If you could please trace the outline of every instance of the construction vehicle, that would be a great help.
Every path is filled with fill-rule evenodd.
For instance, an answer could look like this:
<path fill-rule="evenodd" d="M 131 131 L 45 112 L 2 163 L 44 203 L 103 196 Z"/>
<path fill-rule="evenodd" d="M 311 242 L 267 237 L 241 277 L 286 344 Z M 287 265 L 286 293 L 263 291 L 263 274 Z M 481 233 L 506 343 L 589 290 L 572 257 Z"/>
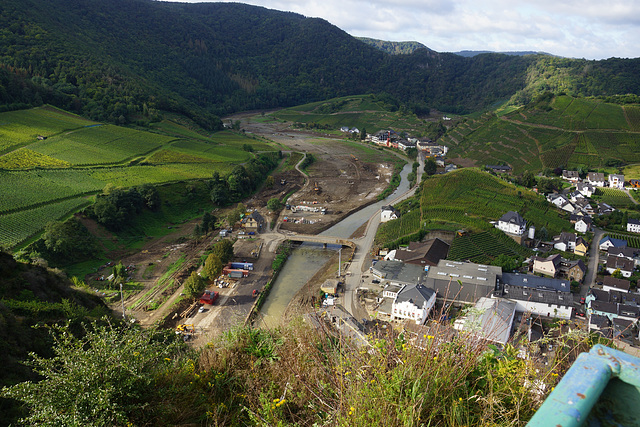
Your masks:
<path fill-rule="evenodd" d="M 354 161 L 358 161 L 358 158 L 356 157 L 352 154 L 351 153 L 351 157 L 352 157 Z"/>
<path fill-rule="evenodd" d="M 320 189 L 319 185 L 317 181 L 315 181 L 314 186 L 314 191 L 319 192 L 320 190 Z"/>
<path fill-rule="evenodd" d="M 176 334 L 191 334 L 195 333 L 194 325 L 192 324 L 181 324 L 176 327 Z"/>

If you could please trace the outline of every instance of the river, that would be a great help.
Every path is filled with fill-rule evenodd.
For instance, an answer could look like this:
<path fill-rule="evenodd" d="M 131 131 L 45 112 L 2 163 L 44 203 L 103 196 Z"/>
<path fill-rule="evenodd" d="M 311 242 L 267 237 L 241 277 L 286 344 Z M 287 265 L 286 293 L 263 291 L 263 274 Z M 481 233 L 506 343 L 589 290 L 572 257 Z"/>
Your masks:
<path fill-rule="evenodd" d="M 279 325 L 286 308 L 297 291 L 318 271 L 325 265 L 338 248 L 337 246 L 323 249 L 321 245 L 306 243 L 293 250 L 275 282 L 260 311 L 262 317 L 267 326 L 271 327 Z M 401 172 L 401 183 L 395 192 L 382 201 L 370 205 L 350 215 L 323 232 L 321 235 L 347 237 L 365 223 L 385 205 L 394 200 L 409 189 L 407 175 L 412 171 L 412 163 L 407 163 Z"/>

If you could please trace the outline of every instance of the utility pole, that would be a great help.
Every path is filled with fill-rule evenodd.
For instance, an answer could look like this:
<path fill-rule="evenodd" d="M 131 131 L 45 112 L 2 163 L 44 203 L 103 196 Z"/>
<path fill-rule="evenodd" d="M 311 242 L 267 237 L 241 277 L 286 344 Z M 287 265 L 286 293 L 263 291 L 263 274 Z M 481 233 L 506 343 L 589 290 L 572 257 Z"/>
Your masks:
<path fill-rule="evenodd" d="M 120 283 L 121 302 L 122 304 L 122 313 L 123 319 L 127 320 L 126 319 L 125 312 L 125 308 L 123 296 L 123 292 L 122 283 Z"/>

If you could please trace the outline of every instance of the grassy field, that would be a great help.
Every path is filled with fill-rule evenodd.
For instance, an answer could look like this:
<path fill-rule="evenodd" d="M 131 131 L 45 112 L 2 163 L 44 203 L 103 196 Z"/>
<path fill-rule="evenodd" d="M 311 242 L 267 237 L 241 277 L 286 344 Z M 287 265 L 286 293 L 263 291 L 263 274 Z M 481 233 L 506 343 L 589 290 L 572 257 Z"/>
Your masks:
<path fill-rule="evenodd" d="M 388 107 L 382 103 L 374 100 L 371 95 L 361 95 L 334 99 L 327 101 L 313 103 L 281 110 L 271 115 L 279 120 L 285 120 L 293 123 L 328 125 L 333 132 L 344 126 L 351 128 L 365 129 L 369 133 L 374 133 L 380 130 L 392 128 L 397 131 L 406 131 L 413 134 L 425 132 L 425 122 L 410 113 L 401 111 L 390 112 Z"/>
<path fill-rule="evenodd" d="M 0 245 L 11 248 L 40 232 L 48 221 L 59 219 L 88 204 L 84 196 L 97 193 L 108 185 L 128 187 L 146 184 L 160 184 L 208 178 L 216 171 L 223 175 L 229 173 L 235 165 L 249 161 L 255 155 L 243 149 L 249 144 L 254 151 L 273 151 L 277 148 L 251 136 L 224 131 L 207 136 L 173 121 L 165 121 L 155 126 L 160 134 L 92 122 L 50 107 L 43 107 L 28 110 L 0 113 L 0 151 L 0 176 Z M 37 139 L 38 135 L 46 136 L 44 140 Z"/>
<path fill-rule="evenodd" d="M 547 104 L 527 107 L 496 115 L 486 114 L 478 118 L 468 120 L 449 131 L 441 141 L 451 147 L 450 156 L 468 157 L 475 160 L 480 164 L 495 164 L 503 162 L 509 164 L 517 174 L 527 170 L 539 170 L 543 167 L 570 167 L 585 166 L 591 168 L 603 168 L 611 159 L 633 164 L 640 161 L 640 126 L 640 106 L 622 106 L 591 99 L 579 99 L 559 95 Z"/>

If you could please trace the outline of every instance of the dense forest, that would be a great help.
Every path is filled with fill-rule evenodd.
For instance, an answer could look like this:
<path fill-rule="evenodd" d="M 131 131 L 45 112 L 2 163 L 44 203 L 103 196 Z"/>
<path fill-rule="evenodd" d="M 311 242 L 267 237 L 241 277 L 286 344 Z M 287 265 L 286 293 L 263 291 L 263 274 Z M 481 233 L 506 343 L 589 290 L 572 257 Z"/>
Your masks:
<path fill-rule="evenodd" d="M 418 113 L 434 108 L 451 112 L 471 112 L 510 98 L 517 92 L 514 102 L 525 102 L 539 91 L 554 89 L 571 91 L 573 95 L 605 96 L 640 92 L 636 60 L 591 61 L 556 58 L 543 55 L 516 56 L 487 54 L 466 58 L 453 54 L 441 54 L 428 49 L 416 49 L 411 54 L 392 55 L 352 37 L 324 20 L 237 3 L 166 3 L 147 0 L 7 0 L 0 4 L 0 108 L 14 109 L 46 102 L 84 115 L 94 120 L 121 123 L 154 121 L 162 110 L 186 115 L 210 130 L 222 126 L 217 116 L 237 111 L 288 106 L 346 95 L 366 93 L 388 93 Z"/>

